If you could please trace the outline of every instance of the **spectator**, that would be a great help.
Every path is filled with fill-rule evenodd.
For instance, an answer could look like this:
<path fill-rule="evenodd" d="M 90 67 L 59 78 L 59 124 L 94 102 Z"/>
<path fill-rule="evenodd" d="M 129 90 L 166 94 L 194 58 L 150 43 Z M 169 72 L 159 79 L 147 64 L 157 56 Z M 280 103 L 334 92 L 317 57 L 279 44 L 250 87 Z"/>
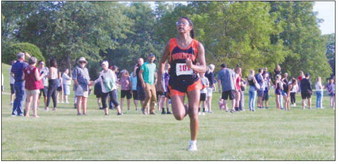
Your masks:
<path fill-rule="evenodd" d="M 31 57 L 28 61 L 29 66 L 27 66 L 24 70 L 23 79 L 25 80 L 26 96 L 26 104 L 25 111 L 26 109 L 25 116 L 25 117 L 29 117 L 29 114 L 32 103 L 33 105 L 33 117 L 39 117 L 37 112 L 38 104 L 38 98 L 40 89 L 43 88 L 42 78 L 47 75 L 43 73 L 43 74 L 40 75 L 39 69 L 35 67 L 37 60 L 35 57 Z"/>
<path fill-rule="evenodd" d="M 323 88 L 321 77 L 319 77 L 318 76 L 317 81 L 315 85 L 316 93 L 316 108 L 324 109 L 323 108 L 322 102 L 323 100 L 323 90 L 324 86 Z"/>
<path fill-rule="evenodd" d="M 258 97 L 257 102 L 258 108 L 263 108 L 263 99 L 264 93 L 263 78 L 262 73 L 263 75 L 263 69 L 260 68 L 258 71 L 258 72 L 255 76 L 256 80 L 259 85 L 259 88 L 257 88 L 257 95 Z"/>
<path fill-rule="evenodd" d="M 263 103 L 266 109 L 268 109 L 269 92 L 271 85 L 271 80 L 269 76 L 269 74 L 266 70 L 266 73 L 263 74 L 263 84 L 264 92 L 263 99 Z"/>
<path fill-rule="evenodd" d="M 218 75 L 219 81 L 219 85 L 223 86 L 222 87 L 222 99 L 224 100 L 225 106 L 227 112 L 229 111 L 228 108 L 226 100 L 230 99 L 232 103 L 232 107 L 230 111 L 232 112 L 236 111 L 234 110 L 235 102 L 235 98 L 234 94 L 235 90 L 235 82 L 236 84 L 235 77 L 235 72 L 232 70 L 228 68 L 227 68 L 225 64 L 222 64 L 221 66 L 222 70 L 219 71 Z"/>
<path fill-rule="evenodd" d="M 16 62 L 14 59 L 11 63 L 11 65 L 9 69 L 10 85 L 10 92 L 11 90 L 10 99 L 10 105 L 13 105 L 13 103 L 15 96 L 14 98 L 15 94 L 15 91 L 14 86 L 15 80 L 13 74 L 11 73 L 12 65 Z"/>
<path fill-rule="evenodd" d="M 145 99 L 145 92 L 143 86 L 142 88 L 142 84 L 139 74 L 141 66 L 144 64 L 144 60 L 143 58 L 139 58 L 137 61 L 137 67 L 139 68 L 135 69 L 134 73 L 137 77 L 137 93 L 138 99 L 140 102 L 141 108 L 143 105 L 143 103 Z"/>
<path fill-rule="evenodd" d="M 170 112 L 169 105 L 169 99 L 167 93 L 168 95 L 168 87 L 170 76 L 169 74 L 170 64 L 166 63 L 164 73 L 162 75 L 162 86 L 163 92 L 158 90 L 157 93 L 159 93 L 159 107 L 160 107 L 162 111 L 161 114 L 172 114 L 172 112 Z M 166 104 L 167 113 L 166 113 L 164 105 Z"/>
<path fill-rule="evenodd" d="M 255 72 L 254 70 L 250 70 L 250 74 L 247 79 L 249 87 L 249 111 L 253 111 L 254 113 L 255 109 L 256 105 L 255 106 L 256 98 L 257 91 L 256 91 L 258 87 L 255 85 L 259 85 L 258 84 L 255 77 Z"/>
<path fill-rule="evenodd" d="M 48 78 L 49 77 L 45 76 L 42 78 L 43 88 L 40 89 L 40 91 L 38 103 L 38 107 L 39 107 L 41 95 L 43 95 L 44 99 L 44 105 L 45 107 L 47 103 L 47 99 L 48 85 Z M 38 64 L 38 69 L 40 73 L 40 75 L 44 74 L 48 75 L 49 74 L 49 70 L 48 67 L 45 67 L 45 63 L 43 61 L 39 61 Z"/>
<path fill-rule="evenodd" d="M 276 108 L 278 109 L 282 109 L 282 97 L 283 87 L 283 83 L 281 79 L 281 75 L 279 73 L 276 77 L 275 83 L 275 87 L 276 103 Z"/>
<path fill-rule="evenodd" d="M 101 84 L 100 82 L 96 82 L 95 84 L 94 82 L 94 94 L 96 95 L 98 107 L 100 109 L 104 109 L 101 105 L 102 98 L 101 100 L 102 95 L 102 91 Z"/>
<path fill-rule="evenodd" d="M 121 106 L 121 110 L 123 110 L 123 105 L 125 97 L 126 97 L 127 101 L 127 109 L 130 110 L 130 101 L 132 97 L 131 84 L 129 73 L 128 71 L 124 69 L 124 70 L 121 71 L 121 76 L 120 80 L 121 88 L 121 98 L 120 102 Z"/>
<path fill-rule="evenodd" d="M 326 88 L 327 88 L 328 93 L 330 97 L 330 104 L 331 108 L 335 109 L 335 82 L 333 78 L 330 78 Z"/>
<path fill-rule="evenodd" d="M 58 71 L 57 66 L 57 61 L 54 59 L 53 58 L 50 62 L 50 67 L 49 69 L 48 80 L 49 78 L 48 83 L 49 83 L 47 95 L 47 100 L 45 108 L 46 112 L 47 111 L 49 110 L 48 106 L 49 107 L 50 100 L 52 97 L 53 103 L 53 111 L 55 111 L 57 106 L 57 90 L 59 83 Z"/>
<path fill-rule="evenodd" d="M 209 81 L 204 75 L 205 73 L 203 72 L 201 73 L 199 73 L 201 81 L 203 85 L 203 87 L 200 92 L 200 101 L 198 111 L 199 111 L 199 115 L 205 115 L 205 111 L 206 112 L 205 110 L 206 104 L 205 105 L 206 98 L 207 88 L 209 88 Z M 201 110 L 200 106 L 202 106 L 202 112 L 201 112 L 200 108 Z"/>
<path fill-rule="evenodd" d="M 14 86 L 16 97 L 14 101 L 12 112 L 12 116 L 23 116 L 23 101 L 25 96 L 24 95 L 24 82 L 22 78 L 23 76 L 23 71 L 28 65 L 25 61 L 25 53 L 20 52 L 20 53 L 17 54 L 17 59 L 16 63 L 13 64 L 11 70 L 12 76 L 12 78 L 13 76 L 15 81 Z"/>
<path fill-rule="evenodd" d="M 132 95 L 135 108 L 136 112 L 138 109 L 138 102 L 137 87 L 137 74 L 136 76 L 135 71 L 132 71 L 134 72 L 131 72 L 130 80 L 132 85 Z M 134 69 L 135 70 L 137 69 L 137 66 L 135 66 Z"/>
<path fill-rule="evenodd" d="M 311 99 L 312 91 L 311 84 L 309 78 L 310 78 L 308 73 L 306 73 L 304 79 L 302 79 L 300 87 L 301 91 L 302 101 L 302 109 L 305 109 L 305 101 L 307 98 L 308 102 L 308 108 L 311 109 Z"/>
<path fill-rule="evenodd" d="M 297 81 L 295 85 L 293 85 L 293 87 L 290 92 L 290 95 L 291 105 L 293 105 L 295 108 L 296 104 L 296 93 L 298 92 L 299 88 L 297 78 L 296 81 Z"/>
<path fill-rule="evenodd" d="M 90 78 L 89 76 L 88 69 L 85 67 L 88 62 L 87 61 L 84 57 L 80 57 L 77 63 L 78 64 L 73 71 L 72 76 L 73 81 L 74 79 L 75 91 L 75 95 L 77 98 L 77 115 L 87 115 L 87 99 L 88 95 Z M 82 114 L 81 113 L 81 108 L 82 110 Z"/>
<path fill-rule="evenodd" d="M 208 67 L 206 74 L 205 72 L 205 76 L 209 81 L 209 87 L 207 88 L 206 101 L 206 112 L 212 113 L 212 97 L 214 89 L 214 72 L 213 74 L 215 67 L 215 65 L 214 64 L 210 64 Z"/>
<path fill-rule="evenodd" d="M 296 84 L 297 86 L 297 80 L 293 78 L 291 83 L 288 84 L 288 89 L 286 94 L 287 94 L 286 102 L 285 106 L 286 110 L 288 110 L 289 112 L 290 108 L 290 103 L 291 105 L 290 96 L 291 90 L 293 89 Z"/>
<path fill-rule="evenodd" d="M 63 88 L 64 94 L 64 99 L 65 103 L 69 104 L 68 96 L 70 95 L 70 89 L 71 81 L 71 77 L 69 75 L 69 69 L 66 69 L 64 73 L 62 75 Z"/>
<path fill-rule="evenodd" d="M 140 69 L 139 74 L 140 81 L 145 92 L 145 99 L 142 109 L 143 114 L 150 114 L 154 115 L 155 113 L 156 93 L 155 85 L 156 79 L 156 65 L 154 64 L 155 56 L 154 54 L 150 54 L 148 57 L 148 62 L 146 62 L 142 65 Z M 146 110 L 146 106 L 147 107 L 150 102 L 150 111 Z"/>
<path fill-rule="evenodd" d="M 95 80 L 94 83 L 100 82 L 102 91 L 102 103 L 104 110 L 105 115 L 108 115 L 107 97 L 109 96 L 112 101 L 114 105 L 117 110 L 117 115 L 122 115 L 122 112 L 119 104 L 117 100 L 117 96 L 116 93 L 118 93 L 113 91 L 118 89 L 117 88 L 116 84 L 117 80 L 115 73 L 113 71 L 109 69 L 109 65 L 107 61 L 103 61 L 101 65 L 103 70 L 101 71 L 99 76 L 98 79 Z"/>
<path fill-rule="evenodd" d="M 235 86 L 235 109 L 236 111 L 240 111 L 239 107 L 240 109 L 241 93 L 242 78 L 241 69 L 240 67 L 236 67 L 235 72 L 236 73 L 235 76 L 236 81 Z"/>
<path fill-rule="evenodd" d="M 62 78 L 63 79 L 61 75 L 61 72 L 58 72 L 58 82 L 57 93 L 56 91 L 57 95 L 57 103 L 64 103 L 63 94 L 63 82 Z"/>
<path fill-rule="evenodd" d="M 282 105 L 280 106 L 286 110 L 287 109 L 287 105 L 289 104 L 288 100 L 290 95 L 288 93 L 289 80 L 288 79 L 288 73 L 284 73 L 284 76 L 282 80 L 283 85 L 283 89 L 282 94 L 284 101 L 284 105 Z"/>

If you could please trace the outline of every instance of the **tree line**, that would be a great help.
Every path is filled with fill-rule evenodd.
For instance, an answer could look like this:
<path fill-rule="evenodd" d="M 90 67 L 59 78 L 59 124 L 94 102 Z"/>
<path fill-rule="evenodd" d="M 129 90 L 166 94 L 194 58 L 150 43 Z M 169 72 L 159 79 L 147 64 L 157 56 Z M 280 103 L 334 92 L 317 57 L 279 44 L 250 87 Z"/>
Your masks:
<path fill-rule="evenodd" d="M 179 17 L 186 16 L 193 20 L 196 39 L 204 44 L 206 52 L 206 62 L 218 65 L 225 63 L 232 68 L 238 66 L 242 67 L 246 76 L 249 69 L 256 69 L 266 67 L 270 70 L 274 69 L 277 64 L 281 65 L 283 72 L 287 72 L 293 76 L 297 76 L 300 70 L 310 73 L 312 77 L 320 76 L 324 78 L 329 77 L 334 72 L 329 63 L 335 60 L 334 47 L 334 37 L 328 36 L 322 36 L 318 25 L 322 20 L 317 19 L 313 9 L 314 2 L 189 2 L 185 4 L 177 3 L 155 2 L 154 7 L 150 3 L 136 2 L 130 3 L 108 2 L 67 2 L 63 1 L 53 2 L 2 2 L 1 20 L 2 24 L 2 49 L 13 43 L 28 42 L 39 47 L 45 59 L 56 58 L 62 69 L 72 67 L 78 57 L 85 56 L 90 62 L 90 67 L 93 77 L 100 70 L 99 61 L 105 59 L 121 68 L 131 71 L 137 58 L 146 56 L 150 53 L 154 53 L 159 59 L 168 40 L 176 35 L 175 23 Z"/>

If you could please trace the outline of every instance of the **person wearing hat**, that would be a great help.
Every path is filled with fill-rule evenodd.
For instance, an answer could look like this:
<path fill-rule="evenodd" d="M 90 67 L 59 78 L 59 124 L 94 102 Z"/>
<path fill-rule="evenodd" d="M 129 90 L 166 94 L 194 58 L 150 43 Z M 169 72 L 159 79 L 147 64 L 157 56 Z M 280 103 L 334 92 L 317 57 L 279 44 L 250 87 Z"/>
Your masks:
<path fill-rule="evenodd" d="M 38 106 L 39 106 L 41 95 L 43 95 L 44 99 L 44 105 L 46 105 L 47 101 L 48 84 L 48 79 L 46 75 L 42 80 L 43 84 L 43 88 L 40 89 L 39 99 L 38 102 Z M 49 71 L 48 67 L 45 67 L 45 63 L 43 61 L 39 61 L 38 64 L 38 69 L 41 75 L 42 74 L 47 74 L 48 76 L 49 72 Z"/>
<path fill-rule="evenodd" d="M 302 79 L 300 83 L 300 87 L 302 99 L 302 109 L 305 109 L 305 101 L 307 98 L 308 102 L 308 108 L 311 109 L 311 101 L 312 89 L 311 85 L 310 80 L 309 81 L 310 76 L 307 72 L 305 75 L 305 78 Z"/>
<path fill-rule="evenodd" d="M 117 88 L 116 83 L 117 79 L 114 73 L 110 68 L 109 70 L 109 65 L 108 61 L 103 61 L 101 64 L 103 70 L 101 71 L 99 77 L 91 84 L 94 84 L 98 82 L 101 84 L 102 94 L 101 101 L 102 99 L 102 105 L 104 109 L 105 115 L 109 115 L 108 114 L 107 97 L 109 96 L 114 105 L 117 110 L 117 115 L 122 115 L 120 105 L 118 102 L 116 93 Z"/>
<path fill-rule="evenodd" d="M 23 116 L 23 100 L 25 99 L 24 84 L 24 80 L 22 79 L 23 75 L 23 71 L 28 65 L 25 61 L 25 53 L 21 52 L 17 54 L 17 60 L 12 66 L 11 70 L 11 74 L 14 78 L 15 82 L 14 83 L 14 87 L 16 96 L 14 102 L 12 110 L 12 116 Z"/>
<path fill-rule="evenodd" d="M 156 79 L 156 65 L 154 64 L 155 56 L 154 54 L 149 54 L 148 57 L 148 62 L 146 62 L 142 65 L 140 69 L 139 74 L 140 81 L 145 92 L 145 100 L 142 106 L 142 110 L 143 114 L 155 114 L 155 104 L 157 100 L 156 99 L 156 91 L 155 87 Z M 147 108 L 150 110 L 145 110 L 149 103 L 150 103 L 150 108 Z"/>
<path fill-rule="evenodd" d="M 88 71 L 89 70 L 85 67 L 88 62 L 87 61 L 84 57 L 80 57 L 78 61 L 77 60 L 77 65 L 74 69 L 72 73 L 72 78 L 74 82 L 75 88 L 75 95 L 77 98 L 77 115 L 81 115 L 86 115 L 87 111 L 87 100 L 89 89 L 90 79 Z M 81 108 L 82 110 L 82 114 L 81 113 Z"/>

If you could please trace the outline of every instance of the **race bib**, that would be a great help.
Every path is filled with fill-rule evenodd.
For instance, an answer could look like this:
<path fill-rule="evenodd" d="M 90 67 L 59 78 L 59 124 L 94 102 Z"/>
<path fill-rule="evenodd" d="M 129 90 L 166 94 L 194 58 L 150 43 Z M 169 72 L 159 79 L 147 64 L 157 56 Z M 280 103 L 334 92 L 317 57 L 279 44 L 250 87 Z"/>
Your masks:
<path fill-rule="evenodd" d="M 177 76 L 184 75 L 191 75 L 193 74 L 193 70 L 186 65 L 186 63 L 177 63 L 176 66 L 176 74 Z"/>

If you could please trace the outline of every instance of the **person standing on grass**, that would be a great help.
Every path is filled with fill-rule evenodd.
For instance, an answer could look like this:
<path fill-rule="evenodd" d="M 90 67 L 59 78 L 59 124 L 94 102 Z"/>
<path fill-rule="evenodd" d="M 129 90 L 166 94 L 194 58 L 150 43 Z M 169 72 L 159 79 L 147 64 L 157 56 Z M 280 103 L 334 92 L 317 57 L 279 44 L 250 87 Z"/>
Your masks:
<path fill-rule="evenodd" d="M 236 67 L 235 71 L 236 75 L 235 86 L 235 111 L 240 111 L 240 107 L 241 95 L 241 86 L 242 80 L 241 69 L 240 67 Z"/>
<path fill-rule="evenodd" d="M 323 103 L 322 105 L 323 99 L 323 90 L 324 86 L 323 88 L 321 77 L 319 77 L 318 76 L 317 81 L 315 85 L 316 93 L 316 108 L 324 109 L 323 108 Z"/>
<path fill-rule="evenodd" d="M 268 108 L 269 92 L 271 85 L 271 80 L 269 76 L 269 72 L 266 71 L 263 75 L 263 87 L 264 91 L 263 100 L 263 105 L 264 105 L 267 110 Z"/>
<path fill-rule="evenodd" d="M 169 100 L 167 96 L 168 92 L 168 87 L 170 75 L 169 74 L 170 65 L 167 62 L 165 66 L 165 71 L 162 75 L 162 86 L 163 92 L 159 90 L 156 91 L 159 93 L 160 93 L 159 100 L 159 107 L 160 107 L 162 111 L 161 114 L 167 114 L 172 114 L 169 109 Z M 166 113 L 165 108 L 165 103 L 166 105 L 167 113 Z"/>
<path fill-rule="evenodd" d="M 37 67 L 35 67 L 37 60 L 35 57 L 31 57 L 28 61 L 29 66 L 28 66 L 23 70 L 24 74 L 23 75 L 23 79 L 25 80 L 26 98 L 25 117 L 29 117 L 29 114 L 32 103 L 33 105 L 33 117 L 39 117 L 37 112 L 38 104 L 38 98 L 40 90 L 43 86 L 42 80 L 47 74 L 44 73 L 42 74 L 41 75 Z"/>
<path fill-rule="evenodd" d="M 64 95 L 64 99 L 65 103 L 69 104 L 68 96 L 70 95 L 70 89 L 71 81 L 71 77 L 69 75 L 69 69 L 66 69 L 64 73 L 62 75 L 63 87 Z"/>
<path fill-rule="evenodd" d="M 58 71 L 57 66 L 57 61 L 55 59 L 51 59 L 50 61 L 50 65 L 48 77 L 49 80 L 48 81 L 49 86 L 48 87 L 47 98 L 46 107 L 45 105 L 45 110 L 48 111 L 49 109 L 49 105 L 51 97 L 53 101 L 53 111 L 55 111 L 57 106 L 57 90 L 59 83 Z"/>
<path fill-rule="evenodd" d="M 102 95 L 102 91 L 101 84 L 100 82 L 96 82 L 95 84 L 94 82 L 94 94 L 96 95 L 98 107 L 100 109 L 104 109 L 101 105 L 101 101 L 102 101 L 101 99 Z"/>
<path fill-rule="evenodd" d="M 204 75 L 204 73 L 199 73 L 201 82 L 202 82 L 203 88 L 202 90 L 201 88 L 200 95 L 200 101 L 199 106 L 198 112 L 199 110 L 199 115 L 205 115 L 206 110 L 205 112 L 206 102 L 205 104 L 206 98 L 207 88 L 209 88 L 209 81 Z M 201 109 L 200 107 L 202 107 L 202 111 L 199 109 Z"/>
<path fill-rule="evenodd" d="M 44 97 L 44 105 L 45 107 L 47 103 L 47 99 L 48 85 L 48 77 L 46 76 L 44 76 L 42 80 L 43 86 L 44 87 L 40 89 L 40 93 L 38 99 L 38 107 L 39 107 L 41 95 Z M 48 67 L 45 67 L 45 63 L 43 61 L 39 61 L 38 64 L 38 69 L 40 74 L 44 74 L 48 75 L 49 74 L 49 70 Z"/>
<path fill-rule="evenodd" d="M 329 82 L 326 87 L 329 95 L 330 97 L 330 107 L 334 109 L 335 109 L 335 83 L 334 78 L 330 78 L 329 81 Z"/>
<path fill-rule="evenodd" d="M 13 60 L 11 63 L 11 65 L 9 69 L 9 73 L 10 81 L 9 79 L 10 83 L 10 92 L 11 90 L 10 97 L 10 105 L 13 105 L 13 103 L 15 96 L 14 98 L 15 94 L 15 91 L 14 86 L 15 80 L 13 74 L 11 73 L 12 65 L 17 61 Z"/>
<path fill-rule="evenodd" d="M 295 107 L 296 105 L 296 93 L 298 92 L 299 88 L 298 83 L 298 79 L 296 79 L 296 83 L 297 84 L 293 85 L 293 87 L 290 92 L 290 97 L 291 105 Z"/>
<path fill-rule="evenodd" d="M 75 95 L 77 98 L 76 102 L 77 108 L 77 115 L 86 115 L 87 113 L 87 103 L 88 93 L 89 89 L 90 79 L 89 75 L 88 70 L 86 67 L 87 61 L 84 57 L 80 57 L 77 63 L 78 64 L 74 69 L 72 73 L 72 78 L 74 82 L 75 88 Z M 82 108 L 82 112 L 81 114 L 81 110 Z"/>
<path fill-rule="evenodd" d="M 57 103 L 64 103 L 63 96 L 63 80 L 61 74 L 61 72 L 58 72 L 58 80 L 57 95 Z"/>
<path fill-rule="evenodd" d="M 305 101 L 307 98 L 308 102 L 308 108 L 311 109 L 311 99 L 312 91 L 311 84 L 309 78 L 310 78 L 308 73 L 306 73 L 305 76 L 305 78 L 301 80 L 300 89 L 301 89 L 302 103 L 302 109 L 305 109 Z"/>
<path fill-rule="evenodd" d="M 150 54 L 148 57 L 148 62 L 145 62 L 141 67 L 139 74 L 140 81 L 145 92 L 145 100 L 143 104 L 142 109 L 143 114 L 150 114 L 154 115 L 155 113 L 156 93 L 155 85 L 156 81 L 156 65 L 154 64 L 155 56 L 154 54 Z M 150 111 L 146 110 L 146 108 L 150 102 L 150 106 L 149 110 Z"/>
<path fill-rule="evenodd" d="M 256 80 L 259 85 L 259 88 L 257 88 L 257 97 L 258 95 L 257 104 L 258 108 L 263 108 L 263 103 L 264 91 L 263 82 L 263 78 L 262 73 L 263 75 L 263 70 L 261 67 L 258 71 L 258 72 L 255 76 Z"/>
<path fill-rule="evenodd" d="M 214 72 L 213 74 L 215 67 L 215 65 L 214 64 L 210 64 L 208 67 L 206 74 L 205 72 L 205 77 L 209 80 L 209 84 L 210 84 L 208 88 L 207 87 L 206 100 L 206 112 L 211 113 L 212 113 L 212 98 L 214 97 L 212 97 L 214 89 Z"/>
<path fill-rule="evenodd" d="M 135 108 L 136 112 L 138 109 L 138 102 L 137 87 L 137 75 L 135 73 L 136 68 L 137 70 L 137 66 L 135 66 L 134 69 L 133 73 L 132 71 L 131 74 L 130 79 L 131 83 L 132 95 Z"/>
<path fill-rule="evenodd" d="M 134 73 L 136 77 L 137 75 L 137 93 L 138 99 L 140 102 L 141 107 L 142 107 L 145 99 L 145 92 L 143 87 L 142 84 L 139 74 L 141 67 L 144 63 L 144 59 L 142 58 L 138 58 L 137 63 L 136 67 L 138 68 L 134 69 Z"/>
<path fill-rule="evenodd" d="M 258 85 L 255 77 L 255 72 L 254 70 L 250 70 L 250 73 L 247 79 L 249 87 L 249 111 L 253 111 L 253 113 L 256 109 L 255 110 L 256 105 L 255 102 L 256 104 L 257 89 L 256 85 Z"/>
<path fill-rule="evenodd" d="M 290 95 L 291 91 L 296 84 L 297 86 L 297 80 L 293 78 L 291 82 L 292 83 L 289 83 L 287 88 L 288 88 L 286 93 L 287 95 L 285 106 L 286 110 L 289 111 L 290 109 L 291 102 L 290 99 L 291 96 Z"/>
<path fill-rule="evenodd" d="M 13 64 L 11 70 L 11 74 L 14 78 L 15 80 L 14 87 L 16 96 L 14 102 L 12 110 L 12 116 L 23 116 L 23 103 L 25 96 L 24 86 L 24 82 L 22 78 L 23 76 L 23 71 L 28 65 L 25 61 L 25 57 L 26 53 L 23 53 L 21 52 L 17 54 L 17 59 L 16 63 Z"/>
<path fill-rule="evenodd" d="M 206 72 L 205 52 L 202 44 L 194 38 L 193 22 L 188 17 L 181 17 L 176 23 L 176 28 L 179 35 L 175 38 L 170 39 L 166 46 L 162 57 L 160 61 L 160 70 L 157 72 L 160 77 L 164 71 L 165 62 L 168 60 L 168 62 L 171 66 L 170 71 L 170 75 L 169 86 L 172 105 L 172 110 L 174 115 L 177 120 L 182 120 L 189 113 L 190 121 L 191 139 L 189 143 L 188 151 L 197 151 L 197 138 L 199 122 L 198 117 L 198 109 L 200 97 L 200 91 L 202 88 L 201 82 L 197 74 Z M 188 100 L 188 106 L 184 104 L 184 100 L 185 94 L 187 94 Z M 161 78 L 159 78 L 157 88 L 161 90 Z"/>
<path fill-rule="evenodd" d="M 282 100 L 281 102 L 282 97 L 283 87 L 283 83 L 281 79 L 281 75 L 279 73 L 276 77 L 275 83 L 275 87 L 276 103 L 276 108 L 278 109 L 282 109 Z"/>
<path fill-rule="evenodd" d="M 114 105 L 117 110 L 117 115 L 122 115 L 122 112 L 120 106 L 118 102 L 116 93 L 117 87 L 116 82 L 117 84 L 117 79 L 115 73 L 110 68 L 109 70 L 109 65 L 108 61 L 103 61 L 101 65 L 103 70 L 100 73 L 99 77 L 93 83 L 93 84 L 99 82 L 100 82 L 102 91 L 102 103 L 104 110 L 104 114 L 108 116 L 109 112 L 107 104 L 107 97 L 109 96 Z"/>
<path fill-rule="evenodd" d="M 120 102 L 121 106 L 121 110 L 123 110 L 123 105 L 125 97 L 126 97 L 127 101 L 127 109 L 130 110 L 130 101 L 132 97 L 131 84 L 129 73 L 126 69 L 125 69 L 121 71 L 120 86 L 121 84 L 121 97 Z"/>
<path fill-rule="evenodd" d="M 227 102 L 228 98 L 231 102 L 231 107 L 232 105 L 230 112 L 234 112 L 235 102 L 235 97 L 234 93 L 235 91 L 236 75 L 234 71 L 228 68 L 227 68 L 226 64 L 221 64 L 222 70 L 220 70 L 218 74 L 219 84 L 220 85 L 222 86 L 222 98 L 224 101 L 225 107 L 227 112 L 229 111 L 228 108 L 226 100 Z"/>
<path fill-rule="evenodd" d="M 281 80 L 283 84 L 283 89 L 282 94 L 284 101 L 284 105 L 282 105 L 282 109 L 283 107 L 286 111 L 287 108 L 287 104 L 289 103 L 288 101 L 290 100 L 288 100 L 290 95 L 287 93 L 288 91 L 289 82 L 288 77 L 288 73 L 284 73 L 284 76 L 282 80 Z"/>

